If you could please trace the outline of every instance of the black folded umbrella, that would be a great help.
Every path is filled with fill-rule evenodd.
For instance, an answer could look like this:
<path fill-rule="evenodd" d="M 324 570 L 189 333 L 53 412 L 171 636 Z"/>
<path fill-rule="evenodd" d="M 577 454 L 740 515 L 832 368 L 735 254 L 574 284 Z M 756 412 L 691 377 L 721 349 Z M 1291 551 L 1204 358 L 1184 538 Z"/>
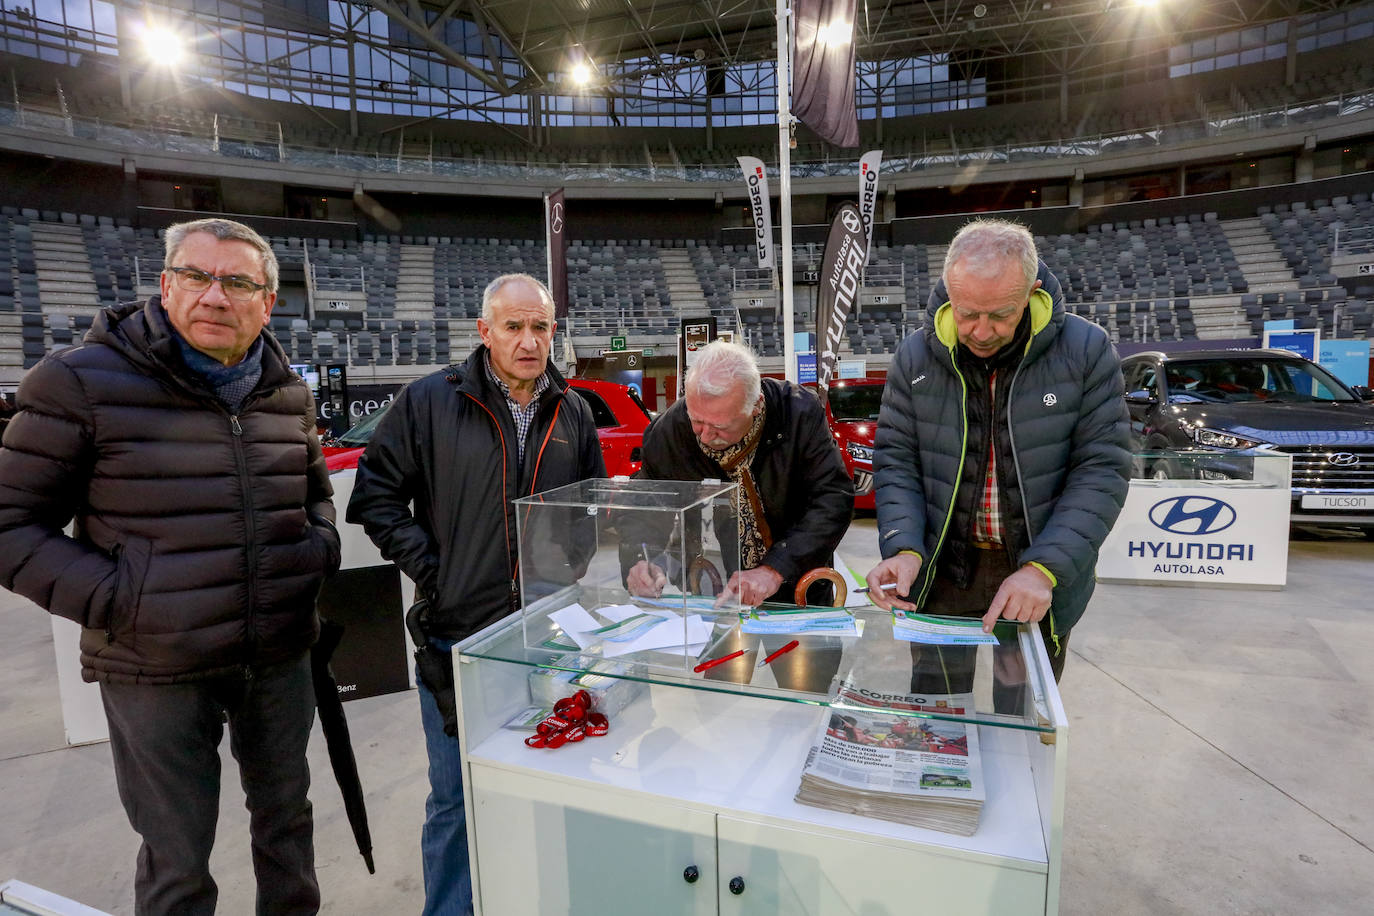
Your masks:
<path fill-rule="evenodd" d="M 338 688 L 330 667 L 332 656 L 342 637 L 344 629 L 341 624 L 321 619 L 321 636 L 311 652 L 312 679 L 316 696 L 317 709 L 331 764 L 359 850 L 370 874 L 375 874 L 371 840 L 361 783 Z"/>

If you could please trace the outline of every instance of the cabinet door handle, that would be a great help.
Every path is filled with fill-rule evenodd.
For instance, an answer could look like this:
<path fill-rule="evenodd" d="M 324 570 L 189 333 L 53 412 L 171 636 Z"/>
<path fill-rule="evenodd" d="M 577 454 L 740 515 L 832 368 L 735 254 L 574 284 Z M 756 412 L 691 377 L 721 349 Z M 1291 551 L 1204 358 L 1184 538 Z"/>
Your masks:
<path fill-rule="evenodd" d="M 684 880 L 689 884 L 694 883 L 699 879 L 699 868 L 695 865 L 690 865 L 684 869 L 683 876 Z"/>
<path fill-rule="evenodd" d="M 745 883 L 742 877 L 736 876 L 729 881 L 728 887 L 731 893 L 737 896 L 743 894 L 745 887 Z"/>

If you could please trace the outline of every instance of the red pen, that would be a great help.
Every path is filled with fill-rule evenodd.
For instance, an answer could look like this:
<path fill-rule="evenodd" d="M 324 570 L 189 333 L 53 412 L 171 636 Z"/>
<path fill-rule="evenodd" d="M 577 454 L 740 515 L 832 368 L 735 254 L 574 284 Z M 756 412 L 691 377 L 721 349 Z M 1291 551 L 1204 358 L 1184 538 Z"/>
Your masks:
<path fill-rule="evenodd" d="M 788 643 L 759 662 L 756 667 L 760 668 L 770 663 L 782 655 L 796 648 L 799 644 L 799 640 L 793 640 Z"/>
<path fill-rule="evenodd" d="M 744 655 L 746 650 L 741 649 L 717 658 L 702 662 L 694 667 L 693 671 L 699 673 Z"/>

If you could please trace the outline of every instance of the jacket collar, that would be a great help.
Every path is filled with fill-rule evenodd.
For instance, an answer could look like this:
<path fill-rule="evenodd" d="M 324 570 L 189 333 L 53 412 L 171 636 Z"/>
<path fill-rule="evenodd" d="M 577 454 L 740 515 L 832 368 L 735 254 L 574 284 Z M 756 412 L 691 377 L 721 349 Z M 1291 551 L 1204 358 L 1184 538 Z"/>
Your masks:
<path fill-rule="evenodd" d="M 196 387 L 205 387 L 196 375 L 187 368 L 170 321 L 158 295 L 143 302 L 125 303 L 103 309 L 97 316 L 84 340 L 103 344 L 117 350 L 128 359 L 148 371 L 160 371 Z M 297 378 L 291 370 L 285 353 L 273 335 L 264 331 L 259 338 L 263 344 L 261 377 L 257 390 L 276 388 L 289 383 Z"/>
<path fill-rule="evenodd" d="M 504 394 L 491 381 L 486 372 L 486 359 L 489 349 L 484 343 L 476 347 L 463 364 L 450 367 L 445 376 L 448 381 L 454 384 L 459 392 L 468 394 L 482 401 L 505 403 Z M 569 386 L 550 358 L 546 365 L 550 383 L 540 397 L 541 403 L 563 396 Z"/>
<path fill-rule="evenodd" d="M 1023 356 L 1035 356 L 1042 352 L 1064 323 L 1065 309 L 1062 288 L 1058 280 L 1042 260 L 1039 264 L 1037 277 L 1042 286 L 1031 294 L 1028 306 L 1031 318 L 1030 334 Z M 927 312 L 927 334 L 940 344 L 935 350 L 945 355 L 952 364 L 958 343 L 953 311 L 942 279 L 932 292 L 931 302 L 942 302 L 933 313 Z"/>

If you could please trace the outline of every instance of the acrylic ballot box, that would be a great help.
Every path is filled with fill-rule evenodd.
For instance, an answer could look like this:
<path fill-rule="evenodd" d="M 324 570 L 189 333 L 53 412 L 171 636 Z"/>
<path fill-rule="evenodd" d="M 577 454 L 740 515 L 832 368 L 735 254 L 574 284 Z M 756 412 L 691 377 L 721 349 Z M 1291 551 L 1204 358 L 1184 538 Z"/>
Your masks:
<path fill-rule="evenodd" d="M 718 614 L 738 614 L 739 606 L 723 594 L 731 574 L 739 568 L 738 524 L 732 498 L 737 487 L 732 483 L 609 479 L 590 479 L 515 501 L 519 543 L 523 646 L 531 649 L 573 654 L 570 665 L 594 659 L 680 670 L 691 668 L 711 637 L 711 620 Z M 637 565 L 645 575 L 634 595 L 626 584 Z"/>

